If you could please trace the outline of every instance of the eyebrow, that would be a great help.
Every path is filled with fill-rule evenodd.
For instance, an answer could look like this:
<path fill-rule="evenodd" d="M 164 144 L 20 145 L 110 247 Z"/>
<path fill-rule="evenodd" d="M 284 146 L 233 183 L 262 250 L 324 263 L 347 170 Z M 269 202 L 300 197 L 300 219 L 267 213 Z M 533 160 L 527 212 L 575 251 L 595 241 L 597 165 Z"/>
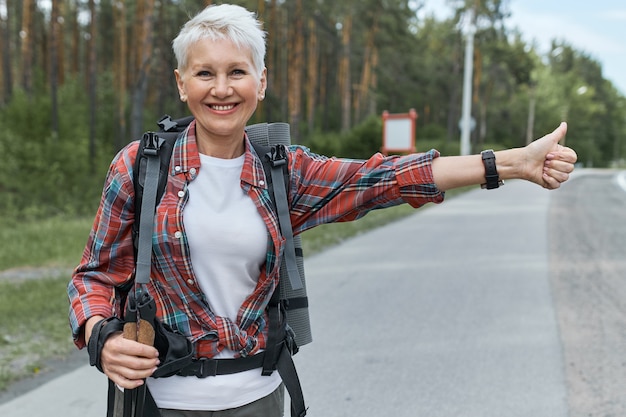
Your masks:
<path fill-rule="evenodd" d="M 254 67 L 254 66 L 251 62 L 245 61 L 237 61 L 235 62 L 230 63 L 226 66 L 229 68 L 238 67 Z M 188 68 L 192 69 L 209 67 L 210 68 L 214 67 L 215 65 L 211 63 L 196 63 L 198 64 L 189 65 Z"/>

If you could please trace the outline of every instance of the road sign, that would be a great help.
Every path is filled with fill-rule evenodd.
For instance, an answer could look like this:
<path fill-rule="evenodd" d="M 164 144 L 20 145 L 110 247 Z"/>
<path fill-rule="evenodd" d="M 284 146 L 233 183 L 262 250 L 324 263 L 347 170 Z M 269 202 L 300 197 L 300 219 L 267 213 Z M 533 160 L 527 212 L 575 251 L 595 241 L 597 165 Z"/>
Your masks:
<path fill-rule="evenodd" d="M 415 137 L 417 113 L 413 108 L 408 113 L 398 114 L 391 114 L 387 111 L 383 112 L 383 143 L 381 149 L 382 154 L 397 153 L 412 153 L 416 151 L 415 144 Z"/>

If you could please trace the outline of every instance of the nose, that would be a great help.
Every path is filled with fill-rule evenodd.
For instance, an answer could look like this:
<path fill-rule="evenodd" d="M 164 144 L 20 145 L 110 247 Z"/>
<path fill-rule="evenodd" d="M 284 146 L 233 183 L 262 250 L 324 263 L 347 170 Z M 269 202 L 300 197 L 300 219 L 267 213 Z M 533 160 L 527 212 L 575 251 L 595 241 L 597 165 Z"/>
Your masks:
<path fill-rule="evenodd" d="M 228 77 L 224 75 L 220 75 L 215 78 L 213 87 L 211 92 L 215 97 L 222 98 L 226 97 L 232 94 L 232 89 L 229 82 Z"/>

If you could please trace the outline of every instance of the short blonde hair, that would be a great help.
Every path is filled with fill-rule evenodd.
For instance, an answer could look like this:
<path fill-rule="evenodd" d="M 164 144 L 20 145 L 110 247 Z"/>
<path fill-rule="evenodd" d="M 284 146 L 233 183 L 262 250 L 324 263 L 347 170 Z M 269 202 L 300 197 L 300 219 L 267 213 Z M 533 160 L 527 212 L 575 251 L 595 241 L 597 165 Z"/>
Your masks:
<path fill-rule="evenodd" d="M 172 43 L 173 50 L 176 57 L 179 71 L 184 72 L 188 63 L 188 55 L 189 49 L 194 43 L 207 38 L 213 40 L 225 39 L 229 40 L 239 47 L 250 48 L 253 64 L 260 76 L 265 67 L 264 61 L 266 50 L 265 40 L 266 34 L 262 29 L 262 24 L 256 17 L 255 13 L 251 12 L 240 6 L 227 4 L 221 5 L 211 5 L 207 7 L 186 23 Z"/>

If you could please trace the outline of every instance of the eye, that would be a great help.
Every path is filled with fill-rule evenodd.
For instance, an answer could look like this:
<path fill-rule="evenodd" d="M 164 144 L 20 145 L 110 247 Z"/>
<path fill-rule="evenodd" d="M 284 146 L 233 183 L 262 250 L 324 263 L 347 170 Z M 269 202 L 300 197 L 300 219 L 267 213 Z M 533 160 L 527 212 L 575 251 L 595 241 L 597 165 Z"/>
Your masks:
<path fill-rule="evenodd" d="M 199 70 L 196 74 L 197 77 L 204 78 L 208 78 L 212 76 L 212 74 L 210 71 L 206 70 Z"/>
<path fill-rule="evenodd" d="M 236 78 L 240 78 L 246 75 L 248 73 L 244 70 L 240 69 L 235 69 L 231 72 L 231 76 L 232 76 Z"/>

